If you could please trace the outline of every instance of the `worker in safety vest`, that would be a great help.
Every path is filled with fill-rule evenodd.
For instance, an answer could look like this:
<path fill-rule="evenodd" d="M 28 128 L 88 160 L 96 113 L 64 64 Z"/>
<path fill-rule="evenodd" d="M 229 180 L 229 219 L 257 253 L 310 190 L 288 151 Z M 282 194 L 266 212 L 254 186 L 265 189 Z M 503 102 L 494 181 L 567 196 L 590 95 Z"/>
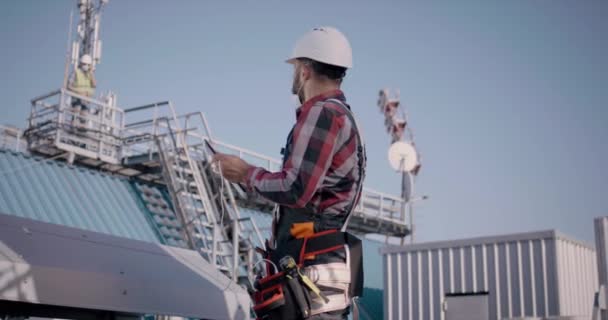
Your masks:
<path fill-rule="evenodd" d="M 67 88 L 74 93 L 88 97 L 93 97 L 96 86 L 96 82 L 92 68 L 92 59 L 90 55 L 85 54 L 81 57 L 79 66 L 74 71 L 71 77 Z M 86 118 L 88 115 L 88 107 L 86 103 L 80 99 L 76 98 L 72 98 L 72 111 L 74 114 L 74 119 L 79 118 L 81 124 L 86 123 Z M 78 125 L 78 122 L 73 123 Z"/>
<path fill-rule="evenodd" d="M 346 319 L 353 296 L 361 296 L 363 280 L 361 241 L 345 231 L 348 220 L 359 199 L 363 182 L 366 159 L 364 145 L 352 112 L 340 87 L 347 69 L 352 67 L 352 50 L 347 38 L 337 29 L 330 27 L 318 27 L 303 35 L 296 44 L 291 57 L 286 61 L 294 66 L 292 91 L 301 104 L 296 111 L 296 122 L 288 136 L 283 153 L 282 169 L 277 172 L 270 172 L 263 168 L 254 166 L 233 155 L 216 154 L 213 159 L 224 177 L 230 181 L 243 184 L 252 192 L 277 204 L 279 209 L 273 221 L 273 239 L 266 242 L 265 255 L 286 277 L 280 274 L 260 279 L 256 288 L 254 309 L 259 319 Z M 289 268 L 289 258 L 293 258 L 297 267 Z M 300 283 L 304 292 L 298 292 L 296 281 Z M 301 279 L 293 282 L 294 277 Z M 267 270 L 270 275 L 274 270 Z"/>

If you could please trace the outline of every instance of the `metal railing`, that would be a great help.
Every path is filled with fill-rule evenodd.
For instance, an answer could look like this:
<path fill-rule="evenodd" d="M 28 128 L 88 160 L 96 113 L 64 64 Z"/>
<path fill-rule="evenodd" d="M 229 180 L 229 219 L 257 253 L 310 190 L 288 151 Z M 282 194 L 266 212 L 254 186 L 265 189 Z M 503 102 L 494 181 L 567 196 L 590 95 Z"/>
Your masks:
<path fill-rule="evenodd" d="M 270 171 L 278 171 L 281 167 L 281 161 L 251 150 L 217 140 L 212 138 L 208 123 L 204 115 L 200 112 L 195 112 L 175 117 L 179 121 L 185 136 L 195 147 L 198 142 L 198 147 L 193 148 L 193 153 L 196 158 L 204 161 L 204 146 L 202 142 L 207 140 L 220 152 L 237 155 L 252 164 Z M 405 208 L 406 204 L 402 198 L 384 193 L 368 188 L 363 188 L 361 199 L 354 212 L 355 216 L 364 223 L 391 224 L 400 227 L 406 227 L 408 221 Z M 152 134 L 162 134 L 162 125 L 158 127 L 159 117 L 125 126 L 127 131 L 137 129 L 140 136 L 142 128 L 148 126 L 147 133 Z M 159 108 L 169 103 L 164 102 L 125 110 L 126 113 L 144 110 L 148 108 Z M 252 200 L 239 197 L 237 200 L 242 203 Z M 147 148 L 148 155 L 152 158 L 153 149 Z M 162 113 L 155 109 L 154 115 Z M 355 218 L 351 223 L 360 223 Z M 133 153 L 134 147 L 128 154 Z M 150 128 L 156 126 L 155 130 Z"/>
<path fill-rule="evenodd" d="M 23 132 L 18 128 L 11 126 L 4 125 L 0 125 L 0 148 L 10 150 L 17 151 L 15 152 L 25 151 L 26 148 L 25 141 L 23 138 Z"/>
<path fill-rule="evenodd" d="M 213 225 L 213 244 L 204 246 L 212 263 L 216 263 L 235 279 L 239 276 L 239 268 L 242 268 L 249 281 L 253 281 L 252 259 L 257 259 L 254 247 L 262 242 L 260 233 L 254 221 L 241 218 L 231 188 L 221 188 L 229 183 L 218 176 L 214 177 L 208 168 L 210 157 L 204 141 L 212 141 L 209 127 L 205 117 L 200 111 L 177 116 L 170 101 L 163 101 L 124 110 L 125 114 L 136 120 L 125 125 L 123 132 L 123 155 L 127 163 L 131 160 L 139 162 L 143 160 L 149 162 L 160 161 L 164 172 L 175 172 L 174 176 L 165 174 L 165 184 L 168 176 L 173 181 L 170 190 L 181 216 L 182 223 L 186 226 L 191 247 L 195 247 L 193 240 L 195 231 L 188 227 L 190 220 L 204 218 Z M 197 211 L 194 205 L 182 200 L 184 196 L 203 200 L 204 210 Z M 250 261 L 245 267 L 239 263 L 241 254 L 248 256 Z M 171 140 L 172 149 L 166 150 L 158 141 Z M 153 116 L 147 119 L 139 119 L 141 113 Z M 172 164 L 165 163 L 174 157 Z M 242 246 L 243 242 L 250 244 Z"/>
<path fill-rule="evenodd" d="M 400 197 L 384 193 L 368 188 L 364 187 L 362 192 L 361 199 L 355 210 L 354 214 L 363 218 L 378 220 L 396 224 L 407 225 L 404 207 L 407 203 Z M 218 151 L 236 155 L 253 164 L 270 171 L 278 171 L 281 167 L 281 161 L 277 159 L 243 148 L 217 140 L 212 140 L 212 143 L 217 147 Z"/>
<path fill-rule="evenodd" d="M 275 158 L 244 148 L 217 140 L 212 138 L 208 123 L 203 113 L 199 112 L 195 112 L 175 117 L 181 121 L 181 123 L 186 139 L 196 141 L 200 144 L 200 148 L 196 148 L 195 154 L 199 159 L 204 160 L 203 153 L 204 154 L 202 142 L 207 139 L 217 150 L 216 151 L 237 155 L 252 164 L 263 168 L 270 171 L 278 171 L 281 167 L 281 161 Z M 371 219 L 387 223 L 402 225 L 407 225 L 407 221 L 404 208 L 406 204 L 404 200 L 400 197 L 387 194 L 368 188 L 363 188 L 363 192 L 359 203 L 355 209 L 354 215 L 366 219 Z M 142 121 L 127 125 L 125 129 L 127 132 L 136 129 L 141 137 L 141 129 L 147 126 L 149 127 L 147 131 L 151 134 L 158 134 L 162 132 L 158 126 L 159 122 L 158 117 L 144 121 Z M 167 102 L 157 103 L 125 110 L 126 113 L 144 110 L 148 108 L 155 108 L 154 115 L 158 115 L 163 114 L 157 109 L 170 103 Z M 151 156 L 154 150 L 149 148 L 142 148 Z M 136 148 L 132 148 L 127 154 L 135 153 Z"/>
<path fill-rule="evenodd" d="M 28 128 L 23 134 L 27 141 L 29 149 L 40 153 L 53 154 L 60 152 L 68 152 L 90 158 L 97 159 L 114 164 L 120 164 L 122 143 L 122 130 L 124 126 L 124 114 L 122 110 L 114 105 L 110 94 L 105 98 L 109 101 L 101 101 L 94 98 L 83 96 L 63 88 L 35 98 L 31 102 L 32 108 L 28 120 Z"/>

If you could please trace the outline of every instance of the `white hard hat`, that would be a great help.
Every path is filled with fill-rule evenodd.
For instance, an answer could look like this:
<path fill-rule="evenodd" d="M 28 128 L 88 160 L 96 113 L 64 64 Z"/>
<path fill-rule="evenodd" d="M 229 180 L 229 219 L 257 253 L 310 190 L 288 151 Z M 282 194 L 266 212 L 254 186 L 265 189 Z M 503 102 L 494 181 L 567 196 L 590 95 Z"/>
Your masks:
<path fill-rule="evenodd" d="M 291 57 L 286 61 L 293 64 L 296 58 L 306 58 L 327 64 L 347 68 L 352 68 L 352 50 L 348 40 L 340 31 L 332 27 L 317 27 L 306 33 L 297 41 Z"/>
<path fill-rule="evenodd" d="M 86 54 L 82 56 L 80 60 L 80 63 L 85 64 L 90 64 L 92 63 L 92 59 L 90 55 Z"/>

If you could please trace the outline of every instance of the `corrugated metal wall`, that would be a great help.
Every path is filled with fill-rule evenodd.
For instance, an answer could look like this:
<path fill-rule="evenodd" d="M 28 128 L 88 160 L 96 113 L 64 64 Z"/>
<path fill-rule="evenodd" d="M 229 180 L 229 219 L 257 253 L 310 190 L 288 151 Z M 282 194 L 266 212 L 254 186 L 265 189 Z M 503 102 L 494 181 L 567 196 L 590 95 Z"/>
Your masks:
<path fill-rule="evenodd" d="M 445 319 L 442 304 L 446 293 L 461 293 L 488 292 L 490 319 L 499 319 L 521 317 L 543 317 L 559 315 L 590 315 L 593 303 L 593 295 L 597 286 L 594 250 L 587 246 L 558 236 L 554 231 L 543 232 L 424 244 L 402 247 L 390 247 L 383 249 L 385 274 L 385 319 Z"/>
<path fill-rule="evenodd" d="M 153 230 L 142 203 L 138 198 L 136 192 L 126 179 L 118 178 L 96 171 L 68 165 L 62 163 L 0 149 L 0 213 L 12 215 L 124 237 L 151 242 L 160 242 Z"/>
<path fill-rule="evenodd" d="M 594 293 L 598 290 L 599 284 L 597 268 L 597 259 L 595 250 L 574 241 L 561 238 L 557 243 L 557 255 L 558 259 L 557 268 L 560 298 L 560 314 L 564 315 L 585 316 L 589 318 L 593 307 L 594 297 Z"/>

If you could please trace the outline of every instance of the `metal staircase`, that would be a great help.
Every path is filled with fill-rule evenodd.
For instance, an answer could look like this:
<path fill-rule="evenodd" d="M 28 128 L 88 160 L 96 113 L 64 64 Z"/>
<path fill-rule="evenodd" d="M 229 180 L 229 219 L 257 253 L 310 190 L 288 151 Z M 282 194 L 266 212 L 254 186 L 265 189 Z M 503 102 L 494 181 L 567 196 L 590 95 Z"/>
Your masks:
<path fill-rule="evenodd" d="M 211 141 L 210 134 L 204 117 L 200 112 L 177 116 L 170 102 L 160 102 L 153 104 L 124 110 L 128 114 L 151 109 L 154 118 L 129 124 L 125 128 L 125 144 L 123 164 L 140 171 L 135 175 L 153 182 L 165 184 L 171 197 L 176 216 L 183 226 L 180 230 L 189 247 L 197 251 L 226 275 L 243 284 L 251 284 L 255 274 L 253 269 L 260 257 L 255 251 L 256 246 L 263 247 L 263 241 L 254 220 L 241 218 L 235 197 L 229 183 L 209 168 L 211 156 L 205 145 L 205 141 Z"/>
<path fill-rule="evenodd" d="M 212 190 L 213 197 L 220 213 L 220 216 L 224 218 L 223 224 L 226 228 L 228 237 L 233 241 L 234 253 L 238 255 L 237 266 L 239 270 L 234 272 L 238 275 L 239 282 L 245 284 L 252 285 L 256 275 L 255 267 L 262 257 L 256 253 L 256 246 L 264 249 L 265 245 L 261 233 L 254 219 L 250 217 L 241 217 L 239 208 L 234 194 L 233 185 L 212 172 L 208 161 L 198 163 L 201 174 L 208 186 L 208 190 Z"/>

